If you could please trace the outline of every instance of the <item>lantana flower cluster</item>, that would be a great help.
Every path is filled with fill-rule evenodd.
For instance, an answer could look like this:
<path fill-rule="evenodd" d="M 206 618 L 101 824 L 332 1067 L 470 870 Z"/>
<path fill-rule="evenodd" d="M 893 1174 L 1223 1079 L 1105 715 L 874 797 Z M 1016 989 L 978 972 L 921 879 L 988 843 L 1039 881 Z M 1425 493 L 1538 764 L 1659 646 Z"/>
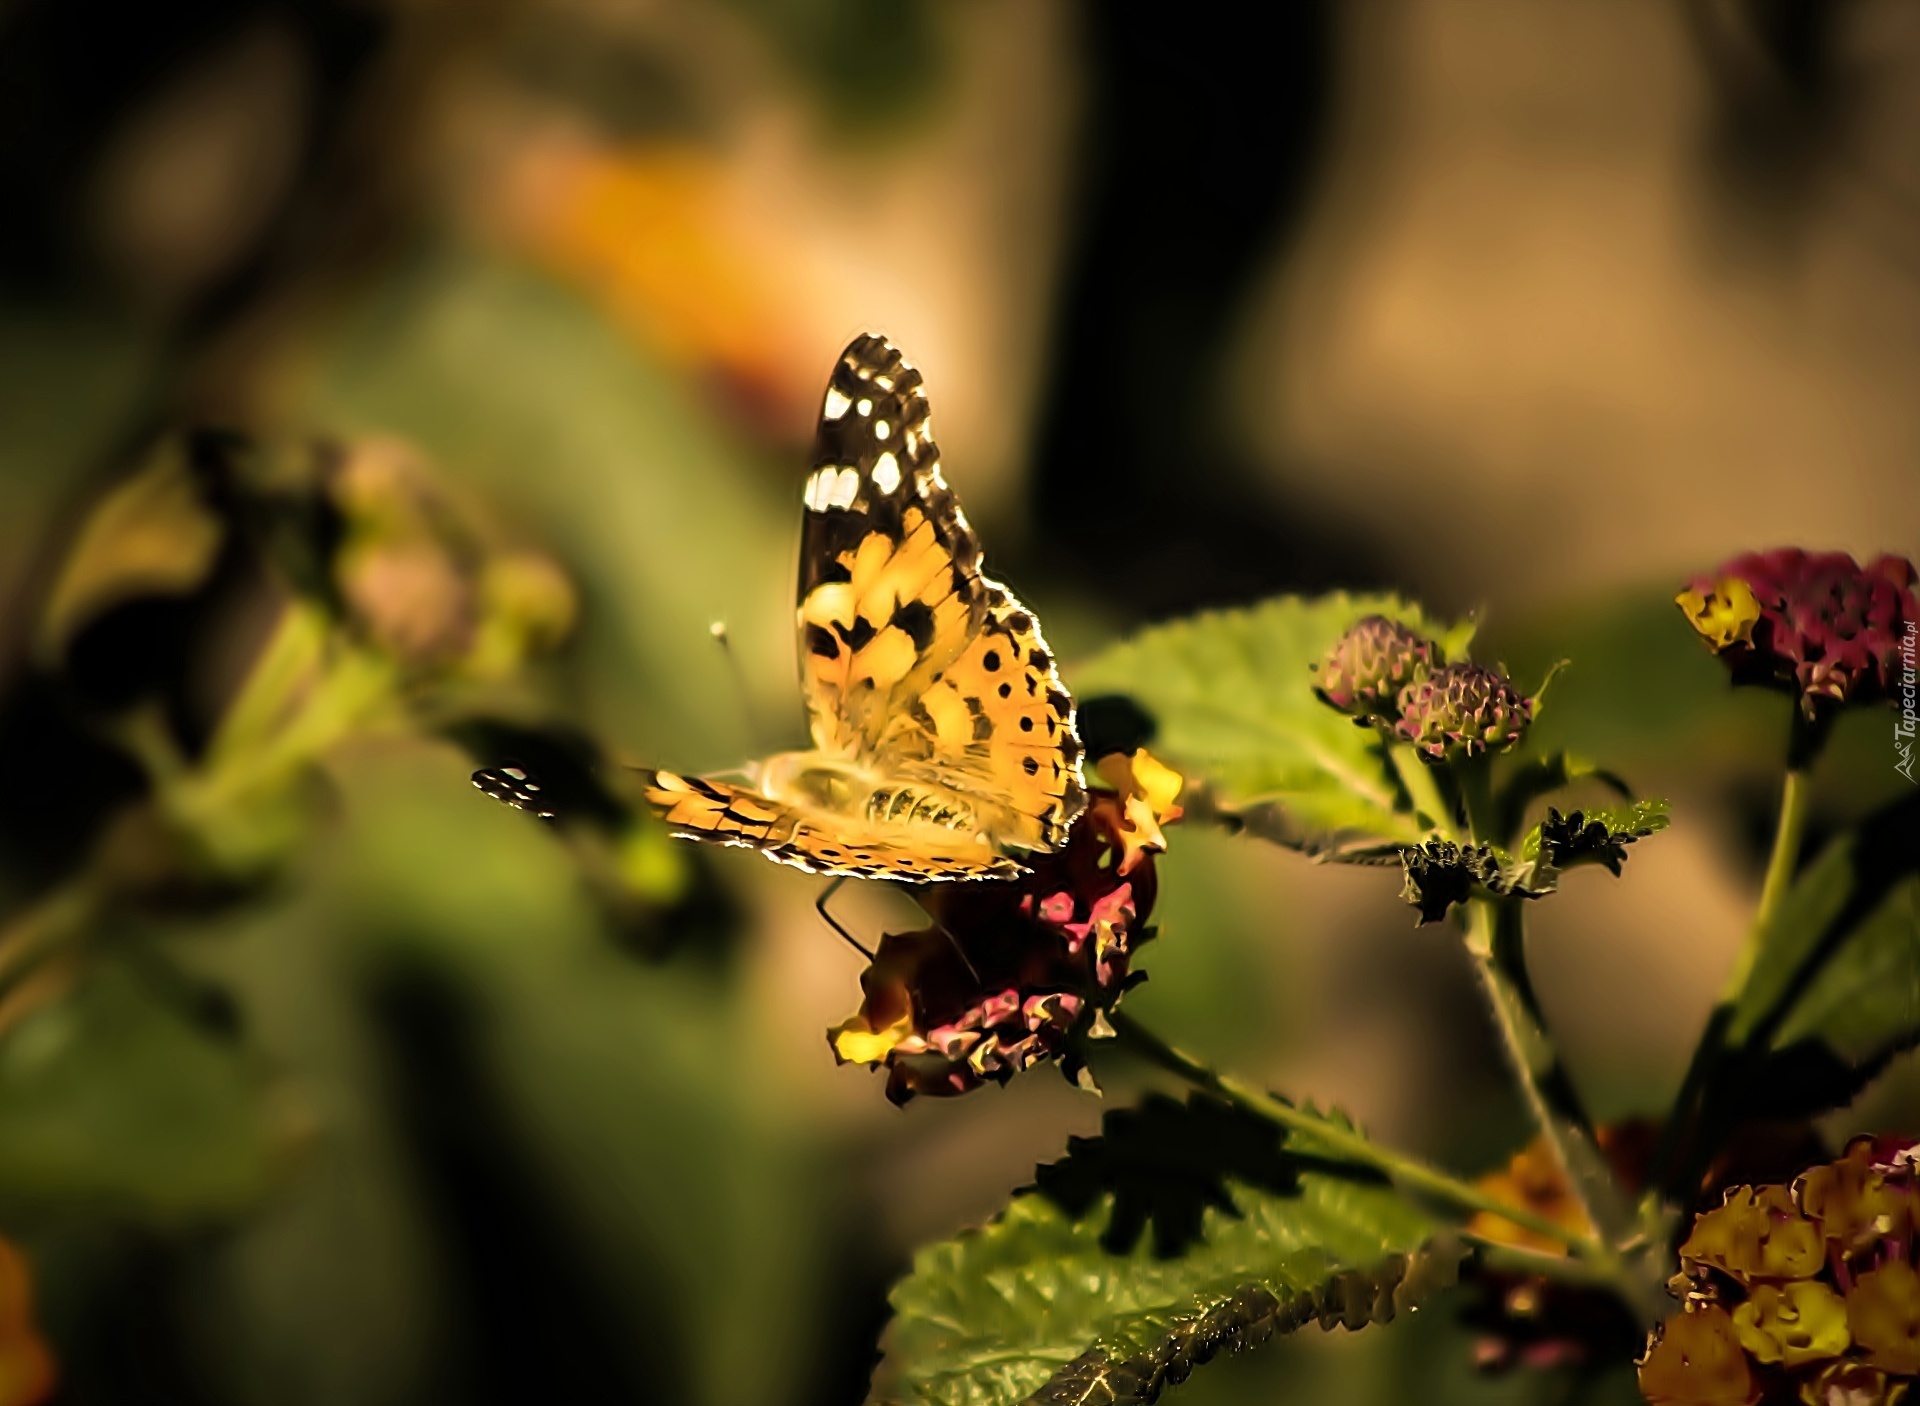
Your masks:
<path fill-rule="evenodd" d="M 1802 1403 L 1806 1406 L 1887 1406 L 1920 1401 L 1913 1388 L 1920 1369 L 1920 1144 L 1860 1137 L 1839 1160 L 1803 1172 L 1792 1184 L 1739 1185 L 1728 1190 L 1722 1205 L 1700 1215 L 1680 1252 L 1682 1271 L 1669 1286 L 1686 1304 L 1661 1325 L 1640 1365 L 1640 1386 L 1648 1401 L 1676 1406 L 1754 1406 L 1758 1403 Z"/>
<path fill-rule="evenodd" d="M 1642 1337 L 1620 1300 L 1609 1292 L 1530 1271 L 1479 1265 L 1468 1279 L 1479 1292 L 1468 1299 L 1461 1317 L 1476 1333 L 1474 1363 L 1483 1372 L 1498 1373 L 1517 1368 L 1543 1370 L 1615 1359 L 1635 1352 Z M 1475 1180 L 1476 1187 L 1584 1238 L 1598 1234 L 1560 1159 L 1543 1134 L 1514 1155 L 1506 1165 Z M 1595 1128 L 1598 1148 L 1621 1186 L 1636 1190 L 1644 1182 L 1658 1129 L 1647 1120 L 1633 1119 Z M 1563 1242 L 1484 1210 L 1469 1222 L 1468 1233 L 1484 1241 L 1558 1259 L 1568 1255 Z"/>
<path fill-rule="evenodd" d="M 1779 686 L 1797 695 L 1803 713 L 1811 720 L 1824 708 L 1887 697 L 1899 666 L 1899 650 L 1906 631 L 1920 616 L 1915 594 L 1916 568 L 1910 559 L 1882 554 L 1862 568 L 1850 554 L 1789 548 L 1738 556 L 1694 580 L 1675 598 L 1690 624 L 1732 671 L 1736 682 Z"/>
<path fill-rule="evenodd" d="M 864 997 L 859 1012 L 827 1033 L 837 1061 L 886 1066 L 888 1099 L 900 1105 L 920 1094 L 954 1097 L 990 1082 L 1002 1083 L 1037 1063 L 1057 1059 L 1075 1082 L 1091 1083 L 1074 1053 L 1078 1037 L 1106 1033 L 1104 1014 L 1144 975 L 1130 969 L 1134 953 L 1154 932 L 1146 926 L 1157 892 L 1153 856 L 1165 850 L 1164 826 L 1178 819 L 1181 778 L 1143 751 L 1106 755 L 1094 767 L 1100 782 L 1061 850 L 1031 858 L 1029 872 L 1016 880 L 932 885 L 921 901 L 933 922 L 926 929 L 886 935 L 861 981 Z"/>
<path fill-rule="evenodd" d="M 1504 752 L 1519 742 L 1532 720 L 1535 701 L 1521 693 L 1502 672 L 1467 662 L 1446 663 L 1441 646 L 1400 622 L 1375 614 L 1352 625 L 1316 667 L 1316 694 L 1331 707 L 1412 745 L 1430 762 Z"/>

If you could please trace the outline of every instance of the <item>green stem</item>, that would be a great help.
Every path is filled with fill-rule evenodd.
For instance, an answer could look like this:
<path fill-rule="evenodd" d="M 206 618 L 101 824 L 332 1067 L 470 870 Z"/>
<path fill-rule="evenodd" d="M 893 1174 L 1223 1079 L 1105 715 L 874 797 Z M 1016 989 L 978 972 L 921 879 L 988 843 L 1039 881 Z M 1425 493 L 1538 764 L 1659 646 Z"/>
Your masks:
<path fill-rule="evenodd" d="M 1465 943 L 1511 1066 L 1534 1121 L 1567 1177 L 1568 1187 L 1598 1235 L 1600 1270 L 1614 1278 L 1625 1302 L 1646 1325 L 1658 1320 L 1664 1305 L 1661 1288 L 1645 1266 L 1628 1266 L 1618 1248 L 1631 1242 L 1637 1229 L 1634 1208 L 1618 1187 L 1595 1138 L 1589 1118 L 1546 1027 L 1526 970 L 1521 899 L 1482 897 L 1469 903 Z M 1471 839 L 1479 843 L 1499 841 L 1490 766 L 1482 759 L 1460 767 L 1459 774 Z"/>
<path fill-rule="evenodd" d="M 1697 1140 L 1699 1116 L 1708 1088 L 1720 1070 L 1727 1033 L 1757 961 L 1765 938 L 1792 883 L 1799 864 L 1811 794 L 1809 770 L 1815 747 L 1806 740 L 1810 730 L 1796 711 L 1789 753 L 1792 762 L 1785 774 L 1772 848 L 1755 914 L 1689 1062 L 1655 1150 L 1653 1164 L 1657 1174 L 1652 1195 L 1686 1196 L 1681 1172 L 1700 1156 L 1688 1143 Z"/>
<path fill-rule="evenodd" d="M 1721 991 L 1720 1004 L 1733 1004 L 1741 995 L 1757 961 L 1763 938 L 1776 916 L 1797 871 L 1807 821 L 1811 791 L 1808 774 L 1804 769 L 1790 769 L 1785 773 L 1780 810 L 1773 843 L 1757 909 L 1740 952 Z"/>
<path fill-rule="evenodd" d="M 1445 838 L 1456 838 L 1452 815 L 1442 797 L 1435 778 L 1434 769 L 1422 760 L 1418 752 L 1410 744 L 1394 743 L 1389 748 L 1390 758 L 1415 810 L 1417 816 L 1426 816 L 1432 828 Z"/>
<path fill-rule="evenodd" d="M 1300 1109 L 1239 1080 L 1216 1071 L 1165 1042 L 1132 1017 L 1116 1011 L 1109 1018 L 1125 1046 L 1157 1066 L 1263 1120 L 1314 1139 L 1338 1157 L 1378 1170 L 1401 1186 L 1428 1194 L 1462 1209 L 1492 1214 L 1568 1247 L 1574 1254 L 1604 1264 L 1611 1254 L 1601 1243 L 1429 1166 L 1410 1155 L 1381 1146 L 1337 1122 Z"/>
<path fill-rule="evenodd" d="M 1634 1230 L 1631 1207 L 1620 1193 L 1592 1134 L 1590 1123 L 1538 1013 L 1532 993 L 1525 985 L 1518 949 L 1522 939 L 1516 900 L 1476 900 L 1471 907 L 1466 944 L 1510 1063 L 1534 1121 L 1566 1173 L 1574 1196 L 1609 1247 L 1629 1240 Z"/>

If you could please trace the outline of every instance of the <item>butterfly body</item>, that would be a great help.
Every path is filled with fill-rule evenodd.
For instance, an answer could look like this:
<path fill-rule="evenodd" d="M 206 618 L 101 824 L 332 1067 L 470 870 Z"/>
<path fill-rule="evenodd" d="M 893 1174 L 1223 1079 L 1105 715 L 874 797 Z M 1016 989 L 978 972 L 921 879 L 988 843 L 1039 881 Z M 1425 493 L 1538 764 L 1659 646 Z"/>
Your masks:
<path fill-rule="evenodd" d="M 806 482 L 796 617 L 813 749 L 770 757 L 752 769 L 752 786 L 662 771 L 649 774 L 647 798 L 681 835 L 751 848 L 810 872 L 919 881 L 1013 876 L 1023 871 L 1021 855 L 1057 849 L 1085 802 L 1072 700 L 1061 684 L 1036 619 L 1008 589 L 982 574 L 979 542 L 942 474 L 919 372 L 882 338 L 865 335 L 851 343 L 835 365 L 822 408 L 812 470 Z"/>

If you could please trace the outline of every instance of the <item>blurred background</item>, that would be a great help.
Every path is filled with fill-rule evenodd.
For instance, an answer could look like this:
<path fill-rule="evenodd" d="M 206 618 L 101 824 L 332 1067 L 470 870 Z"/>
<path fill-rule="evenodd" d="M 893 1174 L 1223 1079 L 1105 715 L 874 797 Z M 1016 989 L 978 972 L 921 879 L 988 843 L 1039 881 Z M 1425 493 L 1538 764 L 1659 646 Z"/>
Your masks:
<path fill-rule="evenodd" d="M 527 1401 L 828 1406 L 862 1398 L 886 1303 L 914 1247 L 987 1215 L 1107 1106 L 1043 1071 L 955 1102 L 887 1106 L 879 1075 L 835 1067 L 821 1033 L 857 1004 L 860 961 L 811 912 L 816 882 L 737 851 L 686 857 L 649 832 L 609 858 L 469 787 L 457 715 L 574 727 L 613 758 L 719 770 L 801 737 L 789 633 L 797 504 L 818 395 L 837 351 L 879 330 L 926 374 L 946 469 L 1066 661 L 1138 624 L 1277 591 L 1391 586 L 1461 614 L 1525 682 L 1570 656 L 1540 728 L 1671 797 L 1679 822 L 1623 878 L 1588 872 L 1537 914 L 1534 961 L 1581 1081 L 1604 1117 L 1657 1110 L 1751 910 L 1783 735 L 1784 703 L 1730 692 L 1668 603 L 1681 581 L 1746 548 L 1920 549 L 1920 11 L 1900 0 L 1327 0 L 1270 8 L 1109 0 L 200 0 L 176 6 L 0 2 L 0 1231 L 23 1252 L 56 1382 L 0 1326 L 0 1402 L 386 1404 Z M 1375 873 L 1189 829 L 1162 867 L 1161 935 L 1130 1005 L 1171 1039 L 1473 1173 L 1502 1163 L 1525 1133 L 1459 955 Z M 228 461 L 155 459 L 176 426 L 241 431 L 418 502 L 457 503 L 478 581 L 507 553 L 539 599 L 496 664 L 452 666 L 379 610 L 427 610 L 432 571 L 340 586 L 396 672 L 375 705 L 329 715 L 225 834 L 192 788 L 235 755 L 234 699 L 261 697 L 286 600 L 222 544 L 244 513 L 214 493 L 212 518 L 175 493 Z M 1198 1375 L 1177 1402 L 1561 1399 L 1566 1383 L 1473 1377 L 1471 1339 L 1448 1310 L 1394 1331 L 1287 1344 Z M 1821 775 L 1816 831 L 1906 785 L 1881 718 L 1850 719 Z M 1849 1117 L 1914 1128 L 1914 1067 L 1897 1069 Z M 869 934 L 901 915 L 884 892 L 846 897 L 846 920 Z M 160 812 L 199 845 L 190 864 L 126 816 Z M 29 963 L 50 932 L 86 931 L 86 958 Z"/>

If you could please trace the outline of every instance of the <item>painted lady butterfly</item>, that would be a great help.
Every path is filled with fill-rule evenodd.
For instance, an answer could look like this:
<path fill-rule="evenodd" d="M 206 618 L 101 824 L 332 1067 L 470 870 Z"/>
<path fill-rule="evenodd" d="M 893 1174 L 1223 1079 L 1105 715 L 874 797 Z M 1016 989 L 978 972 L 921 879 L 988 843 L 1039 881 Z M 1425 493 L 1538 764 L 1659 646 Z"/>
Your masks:
<path fill-rule="evenodd" d="M 797 608 L 803 695 L 810 715 L 813 749 L 769 757 L 752 768 L 753 787 L 665 771 L 646 773 L 646 798 L 681 836 L 750 848 L 808 872 L 917 882 L 1015 876 L 1024 871 L 1020 856 L 1059 848 L 1086 801 L 1074 709 L 1032 613 L 1003 586 L 981 573 L 981 548 L 941 470 L 920 375 L 885 339 L 865 334 L 843 351 L 829 380 L 805 493 Z"/>

